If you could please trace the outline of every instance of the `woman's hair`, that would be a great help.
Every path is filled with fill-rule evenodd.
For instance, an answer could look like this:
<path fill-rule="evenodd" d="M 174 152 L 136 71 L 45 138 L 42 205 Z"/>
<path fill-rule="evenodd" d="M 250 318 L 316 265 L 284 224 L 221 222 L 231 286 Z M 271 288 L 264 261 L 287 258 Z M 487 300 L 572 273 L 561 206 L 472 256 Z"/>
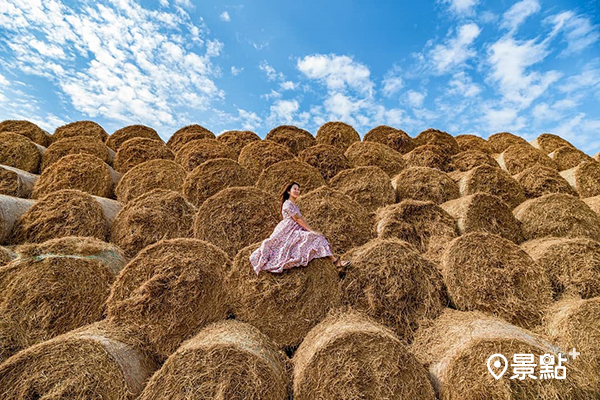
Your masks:
<path fill-rule="evenodd" d="M 296 182 L 292 182 L 288 184 L 285 189 L 280 195 L 280 211 L 282 210 L 283 204 L 286 200 L 288 200 L 290 196 L 289 193 L 293 185 L 298 185 L 296 186 L 300 187 L 300 184 Z"/>

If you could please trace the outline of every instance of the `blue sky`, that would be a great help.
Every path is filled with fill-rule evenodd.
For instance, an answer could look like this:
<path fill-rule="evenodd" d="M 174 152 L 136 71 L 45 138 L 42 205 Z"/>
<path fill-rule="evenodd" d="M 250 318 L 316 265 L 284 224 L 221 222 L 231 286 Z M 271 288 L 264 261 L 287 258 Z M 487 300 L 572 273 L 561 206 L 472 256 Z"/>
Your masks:
<path fill-rule="evenodd" d="M 430 126 L 456 135 L 470 133 L 485 137 L 504 130 L 532 139 L 544 132 L 557 133 L 591 155 L 600 150 L 600 8 L 598 0 L 564 1 L 530 0 L 517 1 L 445 0 L 428 2 L 382 1 L 223 2 L 179 0 L 131 1 L 0 0 L 0 119 L 30 119 L 49 131 L 72 120 L 91 119 L 102 124 L 109 133 L 125 125 L 140 123 L 154 127 L 166 139 L 179 127 L 198 122 L 217 134 L 230 129 L 250 129 L 262 136 L 279 124 L 294 124 L 315 133 L 322 123 L 336 119 L 352 124 L 362 136 L 373 127 L 385 123 L 402 129 L 414 136 Z"/>

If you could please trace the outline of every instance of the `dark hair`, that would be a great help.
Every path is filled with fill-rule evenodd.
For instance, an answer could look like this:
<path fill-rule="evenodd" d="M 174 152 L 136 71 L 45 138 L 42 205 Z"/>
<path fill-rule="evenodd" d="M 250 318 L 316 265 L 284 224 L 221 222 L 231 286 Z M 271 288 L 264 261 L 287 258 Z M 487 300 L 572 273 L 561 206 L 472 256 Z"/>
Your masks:
<path fill-rule="evenodd" d="M 300 184 L 296 182 L 292 182 L 288 184 L 284 190 L 280 195 L 280 211 L 282 210 L 283 204 L 290 197 L 288 192 L 290 191 L 293 185 L 298 185 L 296 186 L 300 187 Z"/>

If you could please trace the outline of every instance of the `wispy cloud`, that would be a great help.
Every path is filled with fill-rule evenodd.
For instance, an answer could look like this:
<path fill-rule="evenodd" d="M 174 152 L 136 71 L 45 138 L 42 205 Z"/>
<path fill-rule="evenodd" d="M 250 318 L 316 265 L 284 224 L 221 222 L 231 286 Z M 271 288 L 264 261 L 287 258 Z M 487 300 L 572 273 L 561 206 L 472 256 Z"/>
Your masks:
<path fill-rule="evenodd" d="M 516 3 L 512 6 L 503 14 L 502 21 L 500 25 L 503 28 L 510 30 L 511 32 L 515 32 L 520 25 L 531 15 L 540 11 L 541 7 L 538 0 L 523 0 Z"/>
<path fill-rule="evenodd" d="M 463 67 L 467 61 L 476 55 L 476 51 L 473 45 L 474 41 L 480 35 L 481 30 L 477 24 L 473 23 L 469 23 L 459 26 L 456 30 L 456 36 L 449 36 L 443 43 L 434 45 L 430 40 L 426 46 L 425 54 L 421 53 L 416 55 L 417 59 L 420 62 L 422 71 L 429 71 L 434 74 L 441 75 L 450 72 L 456 68 Z"/>
<path fill-rule="evenodd" d="M 220 15 L 220 19 L 225 22 L 230 22 L 231 20 L 229 13 L 227 11 L 223 11 Z"/>
<path fill-rule="evenodd" d="M 478 4 L 480 0 L 439 0 L 440 3 L 449 5 L 449 10 L 453 13 L 460 16 L 469 16 L 474 14 L 474 9 Z"/>
<path fill-rule="evenodd" d="M 564 36 L 563 40 L 567 43 L 567 48 L 561 52 L 561 56 L 568 56 L 582 51 L 593 44 L 597 45 L 600 38 L 600 34 L 597 26 L 593 25 L 588 17 L 575 14 L 573 11 L 566 11 L 549 17 L 544 21 L 554 25 L 553 34 L 557 34 L 562 31 Z"/>
<path fill-rule="evenodd" d="M 355 61 L 350 57 L 345 55 L 325 54 L 315 54 L 297 60 L 297 68 L 307 77 L 311 79 L 315 79 L 325 84 L 328 90 L 333 91 L 344 91 L 348 89 L 356 90 L 363 94 L 371 95 L 374 85 L 370 78 L 370 72 L 367 66 L 361 63 Z"/>

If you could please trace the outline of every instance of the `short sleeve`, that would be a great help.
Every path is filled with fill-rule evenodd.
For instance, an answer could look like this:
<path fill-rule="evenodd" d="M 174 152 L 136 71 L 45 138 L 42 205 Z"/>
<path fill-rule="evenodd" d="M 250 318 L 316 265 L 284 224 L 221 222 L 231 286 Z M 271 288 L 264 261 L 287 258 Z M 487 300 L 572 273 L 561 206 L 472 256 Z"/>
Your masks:
<path fill-rule="evenodd" d="M 284 218 L 291 217 L 298 213 L 296 208 L 292 202 L 288 200 L 286 200 L 283 205 L 282 212 Z"/>

